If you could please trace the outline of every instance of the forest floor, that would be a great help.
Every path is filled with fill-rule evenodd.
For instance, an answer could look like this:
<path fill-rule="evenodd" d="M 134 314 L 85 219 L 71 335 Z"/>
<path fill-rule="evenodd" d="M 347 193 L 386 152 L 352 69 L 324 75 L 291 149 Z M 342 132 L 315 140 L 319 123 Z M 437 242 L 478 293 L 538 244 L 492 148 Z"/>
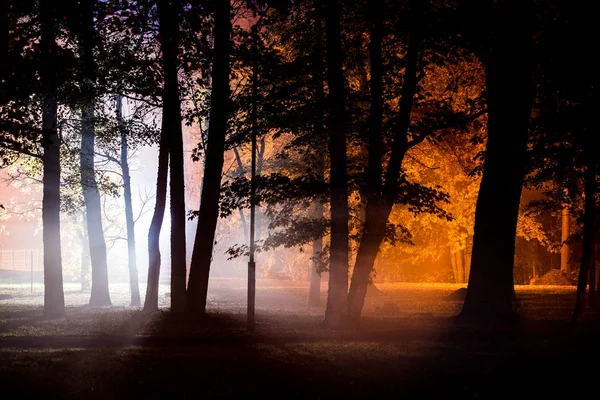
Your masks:
<path fill-rule="evenodd" d="M 0 385 L 3 399 L 43 397 L 52 399 L 211 398 L 296 398 L 317 399 L 340 398 L 385 398 L 402 395 L 404 399 L 477 398 L 568 398 L 596 391 L 600 350 L 600 313 L 588 309 L 577 332 L 570 331 L 568 323 L 575 300 L 575 286 L 516 286 L 522 323 L 516 328 L 501 327 L 491 332 L 454 324 L 454 318 L 460 311 L 463 301 L 452 294 L 463 285 L 402 283 L 377 285 L 381 292 L 367 298 L 360 329 L 335 331 L 320 327 L 326 298 L 326 286 L 322 288 L 323 308 L 306 307 L 307 282 L 259 280 L 257 284 L 256 330 L 251 333 L 246 330 L 246 284 L 242 279 L 211 279 L 208 317 L 202 318 L 167 313 L 169 287 L 161 285 L 161 310 L 150 315 L 128 306 L 128 290 L 125 284 L 111 285 L 113 308 L 93 309 L 86 306 L 90 294 L 79 292 L 76 285 L 66 284 L 65 293 L 67 312 L 63 319 L 42 319 L 43 289 L 41 285 L 0 284 Z"/>

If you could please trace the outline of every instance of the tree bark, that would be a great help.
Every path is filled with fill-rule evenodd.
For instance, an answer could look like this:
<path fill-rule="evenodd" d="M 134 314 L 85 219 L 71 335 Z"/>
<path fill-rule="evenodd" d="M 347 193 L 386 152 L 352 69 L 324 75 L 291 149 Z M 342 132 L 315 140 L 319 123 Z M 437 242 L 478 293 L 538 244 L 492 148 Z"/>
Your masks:
<path fill-rule="evenodd" d="M 517 322 L 518 316 L 512 308 L 514 292 L 513 276 L 516 227 L 525 168 L 528 136 L 528 126 L 533 96 L 531 48 L 531 5 L 529 1 L 521 6 L 509 1 L 494 3 L 487 4 L 490 18 L 488 26 L 489 50 L 483 60 L 486 70 L 486 80 L 488 115 L 488 135 L 483 173 L 476 206 L 471 270 L 469 278 L 467 295 L 458 321 L 485 324 Z M 520 54 L 519 59 L 515 60 L 515 54 Z"/>
<path fill-rule="evenodd" d="M 101 200 L 95 176 L 94 157 L 95 142 L 94 121 L 94 109 L 92 104 L 84 107 L 82 114 L 82 137 L 80 158 L 81 182 L 85 204 L 88 230 L 88 234 L 92 271 L 92 285 L 89 305 L 95 307 L 112 306 L 109 293 L 107 258 L 107 252 L 102 222 Z"/>
<path fill-rule="evenodd" d="M 164 77 L 163 110 L 164 127 L 168 130 L 169 150 L 171 233 L 171 310 L 177 312 L 185 311 L 186 295 L 186 249 L 185 232 L 186 218 L 183 145 L 178 78 L 178 63 L 177 59 L 179 34 L 178 15 L 180 5 L 178 0 L 161 0 L 157 2 L 160 21 L 160 31 L 162 38 L 162 57 Z"/>
<path fill-rule="evenodd" d="M 187 294 L 188 308 L 193 311 L 204 314 L 206 310 L 206 303 L 214 237 L 219 213 L 219 202 L 223 161 L 224 146 L 229 108 L 229 78 L 230 34 L 231 30 L 230 5 L 228 1 L 215 2 L 214 57 L 212 72 L 211 109 L 203 180 L 197 230 L 194 243 Z"/>
<path fill-rule="evenodd" d="M 40 2 L 41 32 L 41 52 L 44 62 L 40 74 L 45 94 L 42 106 L 42 143 L 44 148 L 43 157 L 43 188 L 42 211 L 44 259 L 44 307 L 43 314 L 47 317 L 59 317 L 64 315 L 65 309 L 63 283 L 60 232 L 60 175 L 61 171 L 60 158 L 60 138 L 57 131 L 57 119 L 56 78 L 57 65 L 55 57 L 56 48 L 55 27 L 55 17 L 52 2 L 44 0 Z"/>
<path fill-rule="evenodd" d="M 122 114 L 122 96 L 116 95 L 116 109 L 118 122 L 121 129 L 121 155 L 120 164 L 123 180 L 124 198 L 127 236 L 128 258 L 128 264 L 130 287 L 130 306 L 137 307 L 141 305 L 139 289 L 138 276 L 136 257 L 135 228 L 133 213 L 131 190 L 131 183 L 128 159 L 128 148 L 127 135 L 124 129 L 124 122 Z"/>
<path fill-rule="evenodd" d="M 571 270 L 569 262 L 570 254 L 570 247 L 567 241 L 570 235 L 570 213 L 569 208 L 565 206 L 562 210 L 561 215 L 561 240 L 562 244 L 560 253 L 561 255 L 561 263 L 560 267 L 561 271 L 567 274 L 571 274 Z"/>
<path fill-rule="evenodd" d="M 83 224 L 83 228 L 80 234 L 80 239 L 82 248 L 81 263 L 81 291 L 86 291 L 90 290 L 90 258 L 89 243 L 87 227 L 87 218 L 85 212 L 82 213 Z"/>
<path fill-rule="evenodd" d="M 584 311 L 585 303 L 586 289 L 588 285 L 588 275 L 591 270 L 591 265 L 594 261 L 594 238 L 596 219 L 597 218 L 595 197 L 597 190 L 596 174 L 597 170 L 597 164 L 593 153 L 595 150 L 590 138 L 583 149 L 586 162 L 586 167 L 584 189 L 584 216 L 582 253 L 579 273 L 575 307 L 572 314 L 571 321 L 572 326 L 578 323 Z M 590 290 L 593 283 L 590 281 Z"/>
<path fill-rule="evenodd" d="M 318 261 L 319 258 L 323 249 L 323 239 L 320 238 L 313 241 L 312 252 L 312 260 L 309 289 L 308 302 L 308 306 L 313 307 L 317 307 L 321 306 L 321 294 L 320 290 L 321 284 L 321 276 L 320 265 Z M 323 217 L 323 204 L 319 201 L 315 201 L 314 206 L 314 218 L 319 219 Z"/>
<path fill-rule="evenodd" d="M 161 264 L 160 241 L 160 235 L 163 222 L 166 205 L 168 174 L 169 155 L 167 134 L 165 130 L 165 124 L 163 119 L 161 130 L 159 148 L 155 206 L 148 235 L 148 250 L 149 262 L 146 292 L 143 311 L 150 312 L 158 310 L 158 297 L 160 270 Z"/>
<path fill-rule="evenodd" d="M 372 103 L 371 107 L 373 116 L 370 123 L 371 136 L 369 140 L 369 180 L 371 184 L 368 190 L 365 222 L 356 259 L 349 296 L 349 307 L 352 324 L 358 326 L 371 274 L 377 254 L 385 236 L 386 225 L 398 192 L 400 173 L 402 162 L 407 151 L 414 143 L 410 143 L 407 136 L 417 83 L 417 78 L 416 74 L 419 56 L 419 42 L 415 30 L 410 33 L 407 53 L 406 57 L 407 63 L 402 90 L 399 113 L 390 156 L 383 186 L 381 176 L 382 153 L 381 114 L 382 98 L 381 31 L 381 20 L 382 16 L 378 10 L 374 10 L 374 19 L 370 49 L 370 53 L 372 74 L 371 79 Z M 415 17 L 419 16 L 415 9 Z"/>
<path fill-rule="evenodd" d="M 348 278 L 348 222 L 349 214 L 348 210 L 346 136 L 346 119 L 345 94 L 343 68 L 343 56 L 341 40 L 341 8 L 338 0 L 332 0 L 325 3 L 326 46 L 327 58 L 327 72 L 326 77 L 329 89 L 328 105 L 329 113 L 330 196 L 331 225 L 329 281 L 329 285 L 324 325 L 333 328 L 341 327 L 345 323 L 347 310 Z"/>

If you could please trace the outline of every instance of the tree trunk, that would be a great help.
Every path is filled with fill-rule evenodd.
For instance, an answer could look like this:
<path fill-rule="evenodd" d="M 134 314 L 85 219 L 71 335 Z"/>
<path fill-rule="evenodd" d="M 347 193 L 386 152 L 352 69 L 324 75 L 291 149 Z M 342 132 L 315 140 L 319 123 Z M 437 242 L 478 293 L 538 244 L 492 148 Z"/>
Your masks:
<path fill-rule="evenodd" d="M 131 190 L 131 183 L 128 160 L 128 150 L 127 135 L 124 129 L 124 123 L 122 113 L 122 97 L 117 94 L 116 101 L 116 109 L 118 122 L 121 129 L 121 154 L 120 165 L 123 178 L 124 198 L 127 236 L 128 258 L 128 265 L 130 285 L 130 306 L 137 307 L 141 305 L 139 289 L 137 265 L 136 259 L 135 228 L 133 213 Z"/>
<path fill-rule="evenodd" d="M 594 238 L 596 218 L 597 219 L 595 197 L 597 189 L 596 175 L 597 167 L 596 161 L 593 152 L 596 151 L 589 138 L 583 150 L 586 161 L 586 167 L 584 189 L 584 216 L 582 252 L 575 305 L 571 320 L 572 325 L 578 323 L 584 311 L 585 305 L 585 300 L 588 275 L 591 270 L 591 265 L 594 261 Z"/>
<path fill-rule="evenodd" d="M 382 188 L 381 171 L 383 142 L 381 126 L 382 86 L 381 45 L 382 39 L 381 10 L 373 9 L 374 20 L 370 48 L 371 68 L 372 72 L 371 85 L 372 97 L 369 148 L 369 186 L 368 190 L 365 223 L 356 259 L 349 296 L 349 307 L 352 324 L 358 326 L 371 274 L 380 246 L 384 239 L 387 222 L 397 195 L 402 162 L 406 153 L 410 146 L 407 135 L 417 82 L 416 74 L 419 56 L 417 33 L 413 30 L 410 34 L 406 59 L 407 64 L 400 103 L 400 109 L 384 183 Z"/>
<path fill-rule="evenodd" d="M 331 209 L 329 286 L 324 325 L 334 328 L 340 327 L 345 323 L 348 291 L 348 222 L 349 214 L 348 209 L 346 137 L 346 116 L 343 67 L 343 56 L 341 40 L 341 28 L 340 24 L 341 14 L 340 5 L 337 0 L 332 0 L 325 3 L 326 46 L 327 58 L 327 81 L 329 89 L 329 131 L 330 179 L 330 211 Z"/>
<path fill-rule="evenodd" d="M 168 174 L 169 155 L 167 134 L 165 130 L 165 124 L 163 119 L 161 130 L 159 149 L 157 178 L 155 207 L 148 235 L 148 250 L 149 262 L 147 283 L 144 307 L 144 312 L 150 312 L 158 310 L 158 297 L 160 270 L 161 264 L 160 241 L 160 235 L 163 222 L 166 205 Z"/>
<path fill-rule="evenodd" d="M 88 230 L 88 235 L 92 269 L 92 282 L 91 295 L 89 304 L 94 307 L 111 306 L 109 291 L 106 246 L 102 222 L 101 200 L 95 176 L 94 157 L 95 140 L 94 123 L 94 109 L 92 104 L 84 107 L 82 114 L 82 136 L 80 160 L 81 182 L 85 204 Z"/>
<path fill-rule="evenodd" d="M 517 316 L 512 307 L 514 292 L 513 276 L 516 227 L 525 168 L 528 134 L 528 126 L 531 108 L 533 87 L 531 73 L 531 4 L 527 3 L 523 6 L 490 3 L 491 15 L 489 51 L 483 59 L 486 69 L 488 120 L 488 135 L 483 173 L 476 206 L 471 270 L 469 278 L 467 295 L 458 321 L 479 323 L 516 322 Z M 520 54 L 519 59 L 515 60 L 515 54 Z"/>
<path fill-rule="evenodd" d="M 457 283 L 461 283 L 459 277 L 459 275 L 457 267 L 456 257 L 456 253 L 451 253 L 450 251 L 450 260 L 454 278 L 456 284 Z"/>
<path fill-rule="evenodd" d="M 83 105 L 81 110 L 82 118 L 80 164 L 81 183 L 86 210 L 92 271 L 92 282 L 91 295 L 89 304 L 94 307 L 111 306 L 109 291 L 106 246 L 102 222 L 102 212 L 100 195 L 95 176 L 94 156 L 95 152 L 95 115 L 94 111 L 95 97 L 95 80 L 97 72 L 93 51 L 95 47 L 95 37 L 93 9 L 94 1 L 80 2 L 79 40 L 78 44 L 79 48 L 81 66 L 83 74 L 82 89 L 82 99 Z"/>
<path fill-rule="evenodd" d="M 308 300 L 308 306 L 313 307 L 319 307 L 321 304 L 321 294 L 320 290 L 321 284 L 321 275 L 319 259 L 323 248 L 323 238 L 313 241 L 312 252 L 312 262 L 310 278 L 310 282 Z M 314 218 L 319 219 L 323 217 L 323 204 L 317 200 L 314 204 Z"/>
<path fill-rule="evenodd" d="M 209 127 L 203 180 L 197 230 L 193 250 L 187 296 L 188 309 L 204 314 L 206 310 L 206 303 L 214 237 L 219 213 L 219 202 L 223 161 L 224 146 L 229 108 L 229 74 L 230 38 L 231 26 L 229 1 L 220 1 L 215 3 L 214 58 L 212 69 L 213 84 L 211 94 L 210 123 Z"/>
<path fill-rule="evenodd" d="M 60 233 L 60 175 L 61 171 L 60 158 L 60 138 L 57 131 L 57 123 L 56 74 L 57 65 L 55 57 L 56 49 L 56 41 L 54 33 L 55 17 L 51 2 L 47 0 L 40 2 L 41 36 L 41 52 L 44 62 L 40 73 L 42 83 L 46 92 L 42 105 L 42 143 L 44 148 L 43 157 L 43 188 L 42 211 L 44 262 L 44 317 L 59 317 L 64 315 L 65 309 L 63 283 Z"/>
<path fill-rule="evenodd" d="M 561 271 L 565 273 L 570 275 L 571 271 L 569 262 L 570 252 L 570 247 L 567 241 L 570 235 L 570 213 L 569 208 L 565 206 L 562 210 L 561 215 L 561 240 L 562 244 L 560 253 L 561 255 L 561 263 L 560 267 Z"/>
<path fill-rule="evenodd" d="M 163 112 L 164 125 L 169 133 L 170 195 L 171 229 L 171 311 L 180 312 L 185 311 L 186 293 L 186 249 L 185 232 L 186 218 L 184 172 L 183 144 L 178 79 L 178 63 L 177 59 L 179 30 L 178 19 L 178 13 L 180 5 L 178 0 L 161 0 L 157 2 L 160 21 L 160 31 L 162 38 L 162 57 L 164 77 Z"/>
<path fill-rule="evenodd" d="M 243 208 L 239 206 L 238 210 L 243 232 L 245 243 L 250 243 L 249 232 L 244 213 Z M 238 176 L 244 176 L 245 172 L 244 173 L 244 168 L 237 146 L 233 146 L 233 150 L 236 160 L 238 167 L 238 171 L 237 169 Z"/>
<path fill-rule="evenodd" d="M 81 265 L 81 291 L 86 291 L 90 290 L 90 258 L 89 243 L 87 227 L 87 218 L 85 212 L 82 213 L 83 225 L 83 229 L 80 235 L 80 240 L 82 248 Z"/>

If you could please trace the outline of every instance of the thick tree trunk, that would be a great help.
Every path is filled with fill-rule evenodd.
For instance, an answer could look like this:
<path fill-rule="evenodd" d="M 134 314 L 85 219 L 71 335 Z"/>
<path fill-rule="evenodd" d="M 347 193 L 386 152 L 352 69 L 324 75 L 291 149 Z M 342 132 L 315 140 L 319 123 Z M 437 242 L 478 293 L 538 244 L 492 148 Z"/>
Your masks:
<path fill-rule="evenodd" d="M 170 196 L 171 232 L 171 311 L 180 312 L 185 311 L 186 295 L 186 247 L 185 234 L 186 216 L 183 147 L 181 116 L 177 70 L 178 70 L 178 63 L 177 59 L 179 30 L 178 21 L 178 13 L 180 5 L 178 0 L 161 0 L 157 2 L 160 21 L 160 31 L 162 38 L 162 57 L 164 76 L 163 113 L 164 125 L 169 133 Z"/>
<path fill-rule="evenodd" d="M 569 262 L 570 254 L 570 247 L 567 241 L 570 235 L 570 213 L 569 208 L 565 206 L 562 210 L 561 215 L 561 240 L 562 244 L 560 253 L 561 255 L 561 263 L 560 267 L 561 271 L 567 274 L 571 274 L 571 270 Z"/>
<path fill-rule="evenodd" d="M 417 78 L 416 74 L 419 55 L 417 35 L 414 31 L 410 34 L 406 59 L 407 63 L 400 103 L 400 109 L 391 152 L 385 176 L 385 182 L 382 189 L 381 169 L 383 142 L 381 128 L 382 84 L 381 45 L 381 10 L 374 10 L 374 19 L 370 49 L 371 67 L 372 71 L 371 84 L 372 97 L 369 148 L 369 186 L 368 190 L 365 223 L 356 259 L 349 296 L 349 307 L 352 324 L 358 326 L 371 274 L 380 246 L 384 239 L 387 222 L 397 195 L 402 162 L 410 145 L 407 138 L 410 119 L 417 83 Z"/>
<path fill-rule="evenodd" d="M 41 53 L 44 61 L 42 70 L 40 72 L 42 83 L 46 92 L 42 105 L 42 142 L 44 147 L 43 160 L 43 188 L 42 211 L 44 262 L 44 317 L 58 317 L 63 315 L 65 311 L 62 268 L 60 229 L 60 175 L 61 171 L 60 158 L 60 138 L 57 131 L 57 101 L 55 93 L 56 87 L 56 66 L 55 52 L 56 44 L 54 32 L 55 18 L 51 1 L 44 0 L 40 2 L 41 36 Z"/>
<path fill-rule="evenodd" d="M 596 151 L 590 139 L 587 143 L 583 151 L 586 159 L 586 168 L 584 188 L 584 218 L 582 252 L 575 305 L 571 320 L 572 325 L 576 324 L 580 319 L 584 311 L 585 305 L 586 289 L 588 285 L 588 275 L 591 270 L 591 265 L 594 261 L 594 238 L 596 219 L 596 202 L 595 197 L 597 190 L 596 174 L 597 170 L 597 166 L 595 158 L 592 153 Z"/>
<path fill-rule="evenodd" d="M 459 321 L 479 323 L 515 322 L 518 318 L 512 307 L 514 293 L 513 274 L 516 227 L 525 168 L 528 134 L 528 126 L 532 102 L 531 51 L 531 5 L 528 1 L 523 7 L 501 2 L 489 4 L 491 15 L 489 52 L 485 57 L 488 116 L 488 135 L 483 174 L 476 206 L 472 259 L 467 295 L 459 317 Z M 517 61 L 514 54 L 521 55 Z"/>
<path fill-rule="evenodd" d="M 109 292 L 107 258 L 107 252 L 102 222 L 101 200 L 95 176 L 94 157 L 95 142 L 94 121 L 94 109 L 92 104 L 84 107 L 82 114 L 82 136 L 80 160 L 81 182 L 86 210 L 89 244 L 92 269 L 92 282 L 91 295 L 89 304 L 94 307 L 111 306 L 111 302 Z"/>
<path fill-rule="evenodd" d="M 127 135 L 124 129 L 124 123 L 122 113 L 122 96 L 116 95 L 116 109 L 119 126 L 123 129 L 121 133 L 121 154 L 120 165 L 123 178 L 123 182 L 125 210 L 127 236 L 128 258 L 128 264 L 130 287 L 130 306 L 137 307 L 141 305 L 139 289 L 137 265 L 136 259 L 135 226 L 133 212 L 131 190 L 131 183 L 128 159 L 128 148 Z"/>
<path fill-rule="evenodd" d="M 150 312 L 158 310 L 158 297 L 160 270 L 161 264 L 160 241 L 160 235 L 163 222 L 166 205 L 168 174 L 169 155 L 167 134 L 165 131 L 165 125 L 163 120 L 161 131 L 159 148 L 157 177 L 155 207 L 148 235 L 148 254 L 149 262 L 146 292 L 143 311 Z"/>
<path fill-rule="evenodd" d="M 341 16 L 340 3 L 336 0 L 326 2 L 325 9 L 327 67 L 327 81 L 329 89 L 329 131 L 330 179 L 330 210 L 331 210 L 329 286 L 324 325 L 329 327 L 336 328 L 345 324 L 347 309 L 348 281 L 348 222 L 349 214 L 348 209 L 346 137 L 346 116 L 343 67 L 343 59 L 340 22 Z"/>
<path fill-rule="evenodd" d="M 44 257 L 44 316 L 49 317 L 63 316 L 65 310 L 62 269 L 60 229 L 60 139 L 57 133 L 57 102 L 53 95 L 48 95 L 43 101 L 43 116 L 42 127 L 44 148 L 43 159 L 43 190 L 42 213 Z"/>
<path fill-rule="evenodd" d="M 213 84 L 211 94 L 211 102 L 210 119 L 200 206 L 197 229 L 192 257 L 187 295 L 188 309 L 204 314 L 206 310 L 206 302 L 214 238 L 219 212 L 219 203 L 224 147 L 229 106 L 229 67 L 230 45 L 229 40 L 231 31 L 230 6 L 228 1 L 215 2 L 214 57 L 212 72 Z"/>

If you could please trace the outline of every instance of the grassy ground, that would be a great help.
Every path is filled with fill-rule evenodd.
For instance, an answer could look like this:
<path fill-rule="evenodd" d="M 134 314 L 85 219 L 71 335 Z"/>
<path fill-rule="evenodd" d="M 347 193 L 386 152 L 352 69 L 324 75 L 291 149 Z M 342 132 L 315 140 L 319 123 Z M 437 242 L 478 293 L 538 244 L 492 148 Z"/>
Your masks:
<path fill-rule="evenodd" d="M 259 281 L 257 291 L 257 325 L 254 333 L 245 330 L 245 281 L 232 279 L 214 279 L 209 292 L 209 315 L 201 319 L 185 315 L 171 315 L 165 309 L 149 315 L 128 307 L 127 285 L 110 286 L 114 308 L 92 309 L 85 306 L 90 295 L 68 285 L 66 289 L 67 314 L 65 318 L 46 320 L 41 317 L 42 286 L 35 286 L 32 294 L 29 285 L 0 285 L 0 385 L 4 398 L 30 398 L 37 395 L 53 398 L 305 398 L 373 398 L 399 396 L 410 399 L 465 398 L 555 398 L 586 393 L 586 385 L 597 376 L 597 370 L 587 365 L 598 362 L 600 329 L 596 312 L 587 312 L 581 330 L 576 333 L 569 331 L 567 323 L 574 303 L 575 287 L 521 286 L 516 287 L 523 323 L 519 329 L 500 328 L 492 333 L 454 325 L 453 317 L 460 311 L 462 300 L 453 300 L 451 294 L 461 286 L 445 284 L 380 284 L 381 294 L 367 298 L 363 321 L 359 330 L 329 331 L 318 326 L 324 310 L 306 307 L 307 286 L 305 282 Z M 167 287 L 161 287 L 161 306 L 168 307 Z M 326 296 L 323 286 L 323 304 Z"/>

